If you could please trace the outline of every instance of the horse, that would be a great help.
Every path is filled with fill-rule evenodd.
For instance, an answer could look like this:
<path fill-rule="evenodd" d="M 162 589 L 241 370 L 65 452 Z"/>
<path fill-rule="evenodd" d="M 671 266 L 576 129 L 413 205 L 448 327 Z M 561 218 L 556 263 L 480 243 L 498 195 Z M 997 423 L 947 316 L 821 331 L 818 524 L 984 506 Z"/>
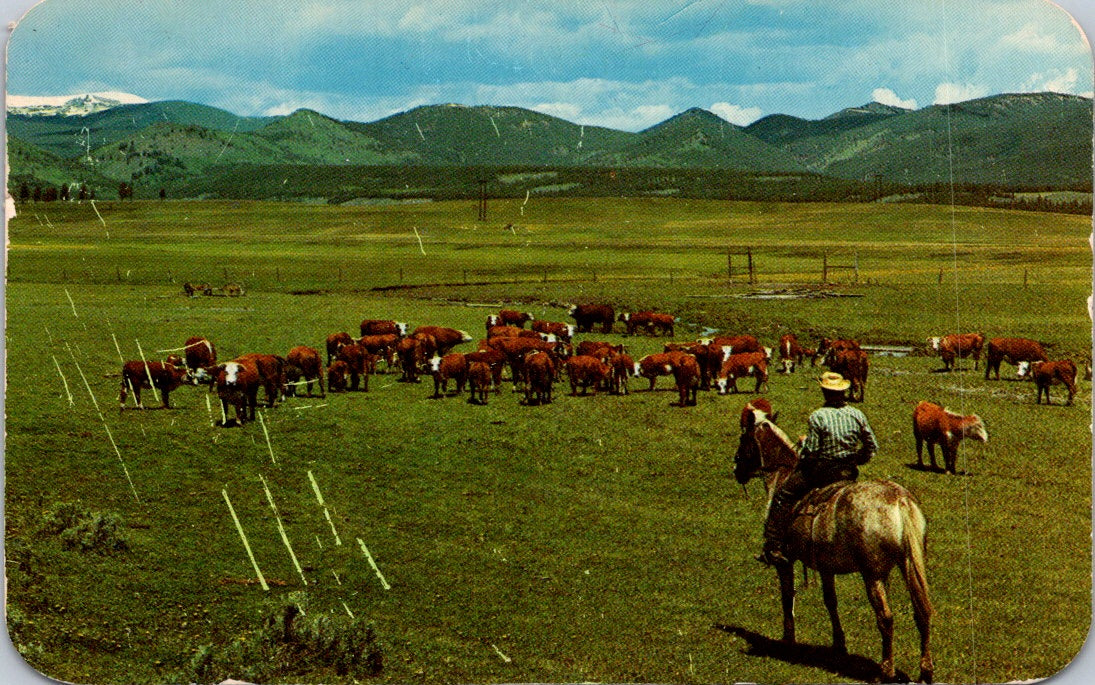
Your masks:
<path fill-rule="evenodd" d="M 795 642 L 793 561 L 798 560 L 821 576 L 824 602 L 832 623 L 834 650 L 846 654 L 845 636 L 838 615 L 834 578 L 835 574 L 861 573 L 881 636 L 882 654 L 880 669 L 886 681 L 895 679 L 893 648 L 893 619 L 886 593 L 887 578 L 895 566 L 900 569 L 911 599 L 915 620 L 921 638 L 920 681 L 931 683 L 934 669 L 929 643 L 932 611 L 926 573 L 926 521 L 913 495 L 903 487 L 886 479 L 855 482 L 841 481 L 812 491 L 795 505 L 793 519 L 784 541 L 783 553 L 793 563 L 777 565 L 783 613 L 783 641 L 791 644 Z M 735 459 L 734 478 L 743 485 L 755 476 L 764 476 L 769 508 L 776 491 L 794 469 L 800 457 L 786 434 L 760 409 L 742 413 L 744 425 Z"/>

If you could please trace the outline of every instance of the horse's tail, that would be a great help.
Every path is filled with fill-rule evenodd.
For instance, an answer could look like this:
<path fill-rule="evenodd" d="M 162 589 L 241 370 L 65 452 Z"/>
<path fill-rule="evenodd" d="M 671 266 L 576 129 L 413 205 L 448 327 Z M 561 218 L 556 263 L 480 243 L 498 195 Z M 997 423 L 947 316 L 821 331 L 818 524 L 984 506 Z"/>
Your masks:
<path fill-rule="evenodd" d="M 931 618 L 933 611 L 929 594 L 926 570 L 926 545 L 927 541 L 926 520 L 916 503 L 911 498 L 903 501 L 900 506 L 902 519 L 904 562 L 902 569 L 921 639 L 921 670 L 920 681 L 931 683 L 934 668 L 929 648 Z"/>

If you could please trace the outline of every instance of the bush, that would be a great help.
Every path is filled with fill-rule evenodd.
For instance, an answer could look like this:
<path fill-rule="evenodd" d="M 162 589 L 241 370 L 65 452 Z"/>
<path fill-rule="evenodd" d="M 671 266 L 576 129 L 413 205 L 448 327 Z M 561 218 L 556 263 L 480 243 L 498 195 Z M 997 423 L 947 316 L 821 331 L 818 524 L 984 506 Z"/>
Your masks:
<path fill-rule="evenodd" d="M 58 503 L 45 516 L 41 529 L 44 534 L 59 536 L 65 549 L 76 549 L 82 552 L 91 551 L 107 554 L 128 549 L 128 544 L 122 532 L 123 524 L 118 514 L 93 512 L 77 503 Z"/>

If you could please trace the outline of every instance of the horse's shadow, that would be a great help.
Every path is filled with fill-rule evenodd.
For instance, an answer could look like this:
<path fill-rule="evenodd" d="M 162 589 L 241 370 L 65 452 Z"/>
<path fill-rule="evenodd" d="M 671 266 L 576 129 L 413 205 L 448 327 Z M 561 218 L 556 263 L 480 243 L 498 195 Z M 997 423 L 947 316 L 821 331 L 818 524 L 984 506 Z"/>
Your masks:
<path fill-rule="evenodd" d="M 880 682 L 882 678 L 881 670 L 876 662 L 866 657 L 841 652 L 829 646 L 810 645 L 799 643 L 789 644 L 782 641 L 770 638 L 745 628 L 715 623 L 714 628 L 741 638 L 749 644 L 743 653 L 752 656 L 778 659 L 787 663 L 812 667 L 824 670 L 849 681 L 872 682 Z M 908 675 L 898 670 L 894 682 L 909 682 Z"/>

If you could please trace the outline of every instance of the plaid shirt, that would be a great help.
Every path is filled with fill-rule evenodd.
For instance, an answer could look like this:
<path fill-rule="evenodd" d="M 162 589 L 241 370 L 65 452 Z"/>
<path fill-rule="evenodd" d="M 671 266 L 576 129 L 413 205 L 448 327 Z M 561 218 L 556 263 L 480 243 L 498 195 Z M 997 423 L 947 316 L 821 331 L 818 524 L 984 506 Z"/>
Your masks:
<path fill-rule="evenodd" d="M 849 405 L 839 407 L 823 406 L 811 414 L 808 420 L 808 432 L 801 450 L 801 456 L 805 458 L 844 461 L 860 464 L 866 463 L 876 452 L 878 448 L 877 441 L 865 415 L 858 409 Z"/>

